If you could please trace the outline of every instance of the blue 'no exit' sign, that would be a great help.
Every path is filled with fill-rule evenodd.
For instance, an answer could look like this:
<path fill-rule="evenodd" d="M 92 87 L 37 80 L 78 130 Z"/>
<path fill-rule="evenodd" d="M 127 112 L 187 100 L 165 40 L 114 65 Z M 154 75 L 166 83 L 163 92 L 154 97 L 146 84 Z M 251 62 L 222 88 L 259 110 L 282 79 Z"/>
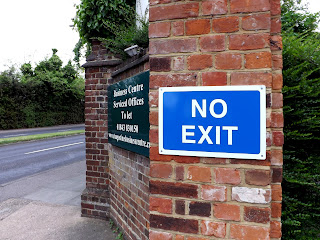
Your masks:
<path fill-rule="evenodd" d="M 198 156 L 208 157 L 229 158 L 256 159 L 262 160 L 266 158 L 266 93 L 265 86 L 232 86 L 210 87 L 181 87 L 159 88 L 159 153 L 167 155 Z"/>

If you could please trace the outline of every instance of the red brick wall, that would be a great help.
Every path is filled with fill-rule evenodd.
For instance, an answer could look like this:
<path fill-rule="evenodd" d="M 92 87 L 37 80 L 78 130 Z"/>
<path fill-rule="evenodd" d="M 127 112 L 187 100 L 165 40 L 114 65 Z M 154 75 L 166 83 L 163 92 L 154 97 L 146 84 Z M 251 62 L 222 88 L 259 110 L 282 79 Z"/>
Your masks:
<path fill-rule="evenodd" d="M 133 153 L 109 144 L 110 162 L 110 194 L 111 202 L 110 217 L 115 220 L 116 224 L 121 227 L 128 239 L 137 240 L 135 239 L 147 240 L 149 234 L 148 230 L 149 222 L 149 167 L 150 163 L 149 159 L 141 155 Z"/>
<path fill-rule="evenodd" d="M 145 71 L 149 70 L 149 64 L 147 51 L 144 52 L 144 56 L 136 56 L 123 63 L 109 54 L 104 45 L 97 41 L 93 41 L 93 47 L 91 55 L 87 58 L 87 62 L 84 66 L 86 70 L 86 99 L 85 117 L 86 135 L 86 162 L 87 166 L 86 179 L 86 188 L 82 195 L 82 216 L 92 217 L 104 219 L 112 218 L 115 222 L 123 231 L 128 240 L 141 239 L 141 240 L 148 239 L 149 233 L 149 172 L 150 161 L 148 158 L 108 144 L 108 121 L 107 87 L 111 84 L 125 79 Z"/>
<path fill-rule="evenodd" d="M 150 160 L 150 240 L 187 240 L 222 239 L 281 239 L 281 199 L 283 129 L 282 98 L 281 90 L 282 86 L 282 48 L 280 14 L 280 0 L 216 0 L 196 1 L 150 0 L 150 49 L 150 139 L 151 143 Z M 235 159 L 225 159 L 158 155 L 158 88 L 170 86 L 217 86 L 221 85 L 265 85 L 267 89 L 267 157 L 266 161 Z"/>
<path fill-rule="evenodd" d="M 117 226 L 121 228 L 125 235 L 126 239 L 131 240 L 139 239 L 143 240 L 147 240 L 149 235 L 149 181 L 150 161 L 148 158 L 108 144 L 108 110 L 107 87 L 112 84 L 143 72 L 149 70 L 149 64 L 147 51 L 143 52 L 143 56 L 136 56 L 123 63 L 110 55 L 102 43 L 93 40 L 93 46 L 91 55 L 87 58 L 87 62 L 84 66 L 86 70 L 85 114 L 86 138 L 86 163 L 87 167 L 86 176 L 86 188 L 83 193 L 81 205 L 82 209 L 82 216 L 100 218 L 106 220 L 112 218 Z"/>
<path fill-rule="evenodd" d="M 85 65 L 85 76 L 86 80 L 85 87 L 85 128 L 86 150 L 86 162 L 87 166 L 86 177 L 86 188 L 83 193 L 81 198 L 82 216 L 92 217 L 106 219 L 109 214 L 109 170 L 108 165 L 109 159 L 107 143 L 107 84 L 114 64 L 117 60 L 108 55 L 104 46 L 97 41 L 93 42 L 92 54 L 88 57 L 88 61 Z"/>
<path fill-rule="evenodd" d="M 110 216 L 123 231 L 127 240 L 137 240 L 135 239 L 147 240 L 149 235 L 149 182 L 150 160 L 143 156 L 117 147 L 109 144 L 110 194 Z M 133 57 L 115 68 L 112 74 L 113 78 L 109 80 L 110 84 L 126 79 L 145 71 L 149 70 L 149 63 L 146 52 L 144 56 Z M 128 69 L 122 70 L 131 64 L 137 62 L 141 62 Z M 120 74 L 113 75 L 118 72 Z"/>

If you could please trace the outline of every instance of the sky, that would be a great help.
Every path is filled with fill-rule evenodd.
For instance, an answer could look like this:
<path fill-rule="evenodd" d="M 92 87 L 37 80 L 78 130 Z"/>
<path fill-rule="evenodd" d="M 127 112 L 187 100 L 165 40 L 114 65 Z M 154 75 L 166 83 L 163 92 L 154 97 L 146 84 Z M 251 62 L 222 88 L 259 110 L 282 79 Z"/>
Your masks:
<path fill-rule="evenodd" d="M 0 71 L 4 70 L 8 66 L 29 62 L 33 63 L 38 62 L 52 55 L 52 48 L 59 49 L 57 54 L 63 61 L 65 65 L 69 59 L 73 59 L 73 48 L 78 40 L 78 33 L 69 26 L 73 24 L 71 19 L 75 16 L 76 10 L 73 4 L 80 3 L 80 0 L 2 0 L 0 4 Z"/>
<path fill-rule="evenodd" d="M 51 49 L 54 48 L 58 49 L 58 55 L 66 64 L 68 60 L 73 59 L 73 49 L 78 40 L 78 33 L 69 26 L 73 24 L 71 19 L 75 16 L 76 9 L 73 4 L 79 4 L 81 0 L 2 0 L 0 4 L 0 71 L 6 70 L 7 66 L 16 65 L 20 65 L 26 62 L 31 62 L 33 65 L 47 57 L 50 57 L 52 53 Z M 302 0 L 310 3 L 310 11 L 315 12 L 320 11 L 320 0 Z"/>
<path fill-rule="evenodd" d="M 309 3 L 309 8 L 310 12 L 315 13 L 315 12 L 319 12 L 320 10 L 320 1 L 318 0 L 302 0 L 303 3 Z"/>

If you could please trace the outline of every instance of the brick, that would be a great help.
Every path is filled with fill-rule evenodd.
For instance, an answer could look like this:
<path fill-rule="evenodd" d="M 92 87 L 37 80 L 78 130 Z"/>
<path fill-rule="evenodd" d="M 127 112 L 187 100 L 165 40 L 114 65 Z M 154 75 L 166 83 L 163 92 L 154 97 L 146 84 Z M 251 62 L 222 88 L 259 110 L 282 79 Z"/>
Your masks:
<path fill-rule="evenodd" d="M 222 202 L 226 201 L 227 197 L 227 188 L 222 186 L 216 186 L 206 185 L 202 185 L 201 188 L 201 199 L 211 201 L 218 201 Z"/>
<path fill-rule="evenodd" d="M 176 214 L 185 215 L 185 201 L 181 200 L 176 200 L 175 203 L 175 210 Z"/>
<path fill-rule="evenodd" d="M 202 73 L 202 76 L 203 86 L 223 86 L 227 85 L 227 73 L 223 72 L 204 72 L 206 73 Z"/>
<path fill-rule="evenodd" d="M 221 33 L 230 33 L 239 31 L 239 17 L 233 16 L 231 17 L 227 17 L 215 19 L 213 19 L 212 25 L 212 29 L 214 32 Z"/>
<path fill-rule="evenodd" d="M 260 12 L 269 11 L 270 9 L 270 4 L 269 0 L 245 0 L 247 1 L 239 0 L 230 0 L 230 9 L 231 13 L 251 12 Z"/>
<path fill-rule="evenodd" d="M 242 26 L 243 30 L 269 30 L 271 27 L 271 23 L 270 14 L 252 14 L 254 15 L 249 15 L 242 18 Z"/>
<path fill-rule="evenodd" d="M 266 33 L 262 33 L 258 34 L 234 34 L 229 36 L 229 49 L 232 50 L 249 50 L 262 49 L 268 47 L 269 47 L 270 43 L 270 35 Z"/>
<path fill-rule="evenodd" d="M 158 143 L 158 129 L 150 129 L 149 132 L 149 141 L 152 143 Z"/>
<path fill-rule="evenodd" d="M 283 66 L 283 62 L 282 55 L 273 55 L 272 57 L 272 61 L 273 69 L 276 70 L 282 70 Z"/>
<path fill-rule="evenodd" d="M 283 132 L 279 131 L 273 131 L 272 134 L 273 145 L 276 146 L 282 146 L 284 143 L 284 137 Z"/>
<path fill-rule="evenodd" d="M 248 170 L 246 171 L 245 172 L 245 182 L 250 185 L 266 186 L 270 184 L 271 178 L 270 171 L 266 170 Z"/>
<path fill-rule="evenodd" d="M 149 26 L 149 38 L 170 37 L 170 22 L 161 22 L 159 23 L 151 23 Z"/>
<path fill-rule="evenodd" d="M 272 201 L 282 201 L 282 189 L 281 185 L 273 185 L 271 186 L 272 194 Z"/>
<path fill-rule="evenodd" d="M 201 234 L 207 236 L 213 236 L 219 238 L 224 238 L 226 235 L 226 223 L 219 222 L 205 221 L 201 221 Z"/>
<path fill-rule="evenodd" d="M 231 85 L 264 85 L 267 87 L 271 87 L 272 85 L 272 75 L 271 73 L 257 72 L 236 72 L 231 74 Z"/>
<path fill-rule="evenodd" d="M 280 0 L 270 0 L 271 10 L 270 10 L 272 15 L 280 15 L 281 13 L 281 7 Z"/>
<path fill-rule="evenodd" d="M 184 22 L 182 21 L 175 21 L 177 22 L 173 22 L 172 25 L 172 35 L 175 36 L 183 36 L 184 34 Z"/>
<path fill-rule="evenodd" d="M 244 220 L 250 222 L 263 223 L 267 224 L 270 220 L 270 208 L 264 208 L 250 207 L 244 206 Z"/>
<path fill-rule="evenodd" d="M 272 19 L 271 22 L 271 33 L 281 33 L 281 22 L 280 18 L 274 18 L 276 19 Z"/>
<path fill-rule="evenodd" d="M 282 234 L 281 231 L 281 222 L 275 221 L 271 221 L 270 224 L 270 237 L 273 238 L 281 238 Z"/>
<path fill-rule="evenodd" d="M 190 180 L 198 182 L 211 182 L 211 169 L 208 167 L 204 167 L 192 166 L 188 168 L 187 177 L 188 180 Z"/>
<path fill-rule="evenodd" d="M 203 52 L 217 52 L 224 51 L 225 49 L 225 36 L 223 35 L 214 35 L 210 36 L 206 36 L 200 37 L 199 44 L 200 42 L 200 50 Z"/>
<path fill-rule="evenodd" d="M 196 39 L 188 38 L 190 39 L 174 39 L 156 40 L 150 41 L 150 45 L 149 43 L 150 48 L 149 52 L 151 55 L 154 54 L 160 54 L 177 53 L 181 53 L 196 52 L 197 48 Z"/>
<path fill-rule="evenodd" d="M 162 213 L 171 214 L 172 212 L 172 201 L 171 199 L 167 199 L 154 197 L 151 196 L 149 200 L 150 202 L 150 211 L 156 211 Z"/>
<path fill-rule="evenodd" d="M 227 0 L 211 0 L 207 1 L 203 1 L 202 4 L 202 11 L 203 15 L 215 15 L 226 14 L 228 10 L 227 7 Z"/>
<path fill-rule="evenodd" d="M 280 52 L 283 48 L 282 37 L 279 35 L 274 35 L 276 36 L 271 36 L 270 41 L 270 47 L 272 51 L 279 51 L 280 49 Z"/>
<path fill-rule="evenodd" d="M 160 4 L 170 3 L 172 1 L 170 0 L 150 0 L 149 2 L 151 6 L 155 5 Z"/>
<path fill-rule="evenodd" d="M 150 70 L 153 71 L 157 72 L 166 71 L 170 71 L 171 69 L 171 58 L 169 57 L 163 57 L 159 58 L 151 57 L 150 60 Z"/>
<path fill-rule="evenodd" d="M 217 183 L 224 184 L 228 184 L 237 185 L 241 183 L 241 180 L 240 173 L 237 169 L 227 168 L 216 168 L 214 169 L 215 177 L 215 182 Z"/>
<path fill-rule="evenodd" d="M 281 216 L 282 210 L 281 212 L 282 206 L 282 204 L 280 203 L 272 202 L 271 205 L 271 217 L 274 218 L 280 218 Z"/>
<path fill-rule="evenodd" d="M 180 235 L 176 235 L 175 240 L 185 240 L 184 236 Z"/>
<path fill-rule="evenodd" d="M 187 233 L 196 234 L 198 233 L 198 221 L 196 220 L 184 219 L 155 215 L 151 214 L 150 217 L 150 227 L 153 228 L 175 231 L 183 233 Z"/>
<path fill-rule="evenodd" d="M 215 65 L 216 69 L 225 69 L 223 70 L 232 69 L 241 69 L 242 65 L 242 58 L 241 54 L 231 53 L 220 53 L 216 55 L 215 60 Z"/>
<path fill-rule="evenodd" d="M 186 35 L 197 35 L 206 34 L 210 32 L 210 27 L 211 27 L 209 19 L 195 19 L 197 20 L 193 20 L 187 21 L 185 25 L 186 29 Z"/>
<path fill-rule="evenodd" d="M 211 55 L 207 55 L 203 54 L 204 55 L 195 55 L 189 56 L 187 60 L 188 62 L 188 69 L 191 70 L 200 70 L 205 69 L 213 66 L 213 60 Z"/>
<path fill-rule="evenodd" d="M 281 183 L 282 181 L 283 173 L 283 169 L 281 168 L 273 168 L 272 175 L 272 183 Z"/>
<path fill-rule="evenodd" d="M 230 238 L 237 240 L 247 240 L 251 239 L 262 240 L 266 240 L 270 239 L 269 236 L 269 228 L 264 227 L 252 226 L 241 225 L 235 224 L 231 224 L 230 229 Z"/>
<path fill-rule="evenodd" d="M 150 176 L 156 178 L 170 178 L 172 175 L 172 171 L 173 169 L 171 165 L 167 164 L 156 164 L 152 163 L 150 166 Z"/>
<path fill-rule="evenodd" d="M 227 159 L 219 158 L 210 158 L 205 157 L 201 158 L 201 163 L 208 164 L 220 164 L 225 165 L 227 163 Z"/>
<path fill-rule="evenodd" d="M 155 75 L 150 75 L 150 89 L 158 89 L 159 87 L 163 87 L 182 86 L 196 86 L 197 80 L 197 74 L 195 73 L 179 73 L 175 74 Z"/>
<path fill-rule="evenodd" d="M 246 54 L 245 57 L 245 68 L 250 69 L 269 68 L 273 67 L 272 66 L 272 59 L 271 61 L 272 56 L 270 52 L 261 52 L 259 53 L 254 53 Z"/>
<path fill-rule="evenodd" d="M 158 112 L 156 111 L 150 111 L 149 115 L 149 119 L 150 125 L 154 125 L 158 126 Z"/>
<path fill-rule="evenodd" d="M 158 91 L 149 91 L 149 105 L 152 109 L 152 107 L 157 107 L 158 105 L 158 96 L 159 98 L 158 94 Z"/>
<path fill-rule="evenodd" d="M 190 184 L 179 183 L 175 183 L 158 181 L 152 181 L 151 179 L 150 184 L 150 193 L 153 194 L 158 194 L 170 196 L 180 197 L 193 198 L 197 198 L 198 196 L 198 186 Z"/>
<path fill-rule="evenodd" d="M 187 240 L 208 240 L 208 238 L 202 237 L 188 237 Z"/>
<path fill-rule="evenodd" d="M 211 216 L 211 205 L 210 203 L 198 202 L 190 202 L 189 207 L 189 215 L 190 215 L 198 216 L 207 217 Z"/>
<path fill-rule="evenodd" d="M 176 180 L 179 181 L 185 180 L 184 179 L 184 166 L 176 166 L 175 173 L 176 171 Z"/>
<path fill-rule="evenodd" d="M 192 2 L 190 3 L 186 3 L 174 5 L 167 6 L 151 7 L 149 11 L 149 21 L 151 22 L 159 20 L 177 19 L 181 19 L 191 17 L 197 17 L 199 12 L 199 3 L 195 2 L 196 3 Z"/>
<path fill-rule="evenodd" d="M 256 203 L 265 204 L 270 202 L 271 200 L 271 193 L 270 189 L 253 188 L 241 187 L 233 187 L 232 190 L 232 200 L 238 201 L 239 202 Z"/>
<path fill-rule="evenodd" d="M 272 112 L 271 115 L 271 127 L 278 128 L 282 128 L 284 126 L 284 122 L 283 113 L 281 112 Z"/>
<path fill-rule="evenodd" d="M 225 204 L 221 203 L 222 204 L 214 204 L 213 210 L 214 214 L 214 215 L 217 219 L 235 221 L 240 221 L 240 206 L 236 205 L 229 204 Z"/>
<path fill-rule="evenodd" d="M 270 163 L 270 159 L 268 157 L 268 150 L 267 152 L 267 156 L 266 160 L 263 161 L 259 160 L 255 160 L 249 159 L 251 160 L 241 159 L 230 159 L 230 164 L 243 164 L 259 166 L 268 166 L 272 165 Z"/>
<path fill-rule="evenodd" d="M 282 74 L 274 74 L 273 77 L 272 83 L 272 87 L 274 90 L 278 90 L 282 89 L 283 83 L 283 78 Z"/>
<path fill-rule="evenodd" d="M 173 238 L 172 239 L 172 234 L 170 233 L 161 232 L 150 230 L 149 235 L 149 239 L 152 240 L 172 240 Z"/>
<path fill-rule="evenodd" d="M 283 97 L 282 93 L 272 93 L 272 108 L 275 109 L 282 108 L 283 106 Z"/>
<path fill-rule="evenodd" d="M 195 157 L 181 156 L 174 156 L 173 159 L 175 162 L 180 163 L 190 164 L 193 163 L 198 163 L 200 162 L 200 158 L 199 157 Z"/>
<path fill-rule="evenodd" d="M 173 64 L 172 62 L 172 70 L 176 71 L 180 71 L 185 69 L 185 61 L 184 57 L 173 57 L 172 60 Z"/>

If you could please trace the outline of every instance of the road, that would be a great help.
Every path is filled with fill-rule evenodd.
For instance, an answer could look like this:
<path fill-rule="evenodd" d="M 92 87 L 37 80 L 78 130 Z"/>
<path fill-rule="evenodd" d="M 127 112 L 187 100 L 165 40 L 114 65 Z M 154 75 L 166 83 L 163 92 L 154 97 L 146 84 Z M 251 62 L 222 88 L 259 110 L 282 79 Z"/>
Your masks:
<path fill-rule="evenodd" d="M 27 142 L 2 146 L 0 148 L 0 185 L 3 185 L 9 182 L 53 168 L 73 163 L 78 161 L 85 160 L 85 138 L 83 134 L 79 135 L 61 138 L 48 139 L 39 141 Z"/>
<path fill-rule="evenodd" d="M 48 133 L 61 132 L 75 130 L 84 130 L 84 124 L 79 124 L 75 125 L 64 125 L 51 127 L 35 128 L 25 129 L 5 130 L 0 130 L 0 138 L 6 138 L 24 136 L 31 135 Z"/>

